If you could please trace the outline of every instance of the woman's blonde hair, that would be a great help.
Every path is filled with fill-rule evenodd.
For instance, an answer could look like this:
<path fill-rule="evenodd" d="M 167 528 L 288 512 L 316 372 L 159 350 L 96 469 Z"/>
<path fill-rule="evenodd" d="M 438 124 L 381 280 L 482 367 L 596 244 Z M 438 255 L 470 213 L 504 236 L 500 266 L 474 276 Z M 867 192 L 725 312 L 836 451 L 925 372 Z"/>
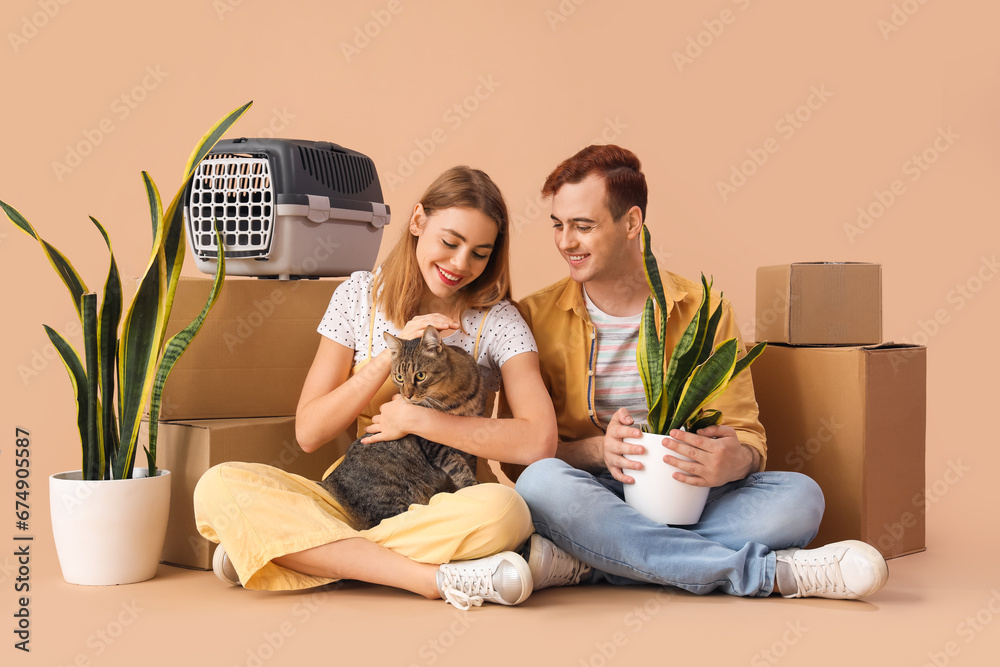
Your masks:
<path fill-rule="evenodd" d="M 494 221 L 498 227 L 498 233 L 485 270 L 473 282 L 461 288 L 458 293 L 458 318 L 469 308 L 488 309 L 503 299 L 510 299 L 508 209 L 500 190 L 485 172 L 462 165 L 454 167 L 441 174 L 426 190 L 419 201 L 428 217 L 439 211 L 450 208 L 469 208 L 479 211 Z M 374 293 L 388 321 L 401 328 L 417 314 L 418 305 L 425 292 L 426 286 L 416 260 L 416 247 L 419 237 L 411 233 L 408 226 L 380 267 L 374 281 Z"/>

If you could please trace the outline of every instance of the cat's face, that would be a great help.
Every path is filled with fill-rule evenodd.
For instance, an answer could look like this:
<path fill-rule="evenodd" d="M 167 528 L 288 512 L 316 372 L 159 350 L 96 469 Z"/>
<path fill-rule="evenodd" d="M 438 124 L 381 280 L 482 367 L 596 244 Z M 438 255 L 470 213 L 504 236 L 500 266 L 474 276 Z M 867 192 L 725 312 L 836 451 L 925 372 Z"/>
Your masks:
<path fill-rule="evenodd" d="M 428 326 L 420 339 L 401 340 L 386 332 L 384 337 L 392 353 L 391 376 L 404 399 L 412 403 L 424 403 L 428 398 L 435 399 L 435 391 L 446 377 L 450 369 L 448 360 L 443 351 L 444 346 L 439 333 L 434 327 Z"/>

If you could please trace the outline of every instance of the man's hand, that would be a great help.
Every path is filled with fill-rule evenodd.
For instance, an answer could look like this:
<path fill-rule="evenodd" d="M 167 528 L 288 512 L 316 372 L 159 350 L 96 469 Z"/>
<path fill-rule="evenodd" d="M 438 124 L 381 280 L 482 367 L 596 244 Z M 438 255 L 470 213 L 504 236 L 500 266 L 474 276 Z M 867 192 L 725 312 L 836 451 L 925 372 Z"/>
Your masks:
<path fill-rule="evenodd" d="M 642 463 L 624 458 L 623 454 L 642 454 L 645 450 L 644 446 L 625 443 L 623 438 L 639 438 L 642 434 L 641 430 L 633 426 L 634 421 L 627 409 L 623 407 L 615 412 L 608 427 L 603 441 L 604 461 L 607 468 L 615 479 L 625 484 L 634 484 L 634 479 L 623 472 L 627 469 L 642 470 Z"/>
<path fill-rule="evenodd" d="M 683 471 L 683 473 L 675 473 L 674 478 L 691 485 L 713 487 L 721 486 L 729 482 L 742 479 L 755 470 L 756 456 L 751 448 L 740 443 L 735 430 L 729 426 L 714 425 L 692 433 L 674 429 L 669 435 L 677 441 L 665 439 L 664 447 L 694 460 L 685 461 L 667 453 L 664 457 L 665 462 Z"/>

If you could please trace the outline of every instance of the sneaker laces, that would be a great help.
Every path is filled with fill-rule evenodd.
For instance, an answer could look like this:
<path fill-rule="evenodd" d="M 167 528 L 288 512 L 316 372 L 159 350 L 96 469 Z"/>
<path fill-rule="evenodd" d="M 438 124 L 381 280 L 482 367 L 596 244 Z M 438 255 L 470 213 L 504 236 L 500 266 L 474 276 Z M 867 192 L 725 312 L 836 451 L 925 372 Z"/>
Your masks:
<path fill-rule="evenodd" d="M 799 594 L 803 596 L 835 592 L 848 592 L 839 563 L 839 558 L 832 554 L 827 556 L 804 562 L 791 558 L 787 559 L 797 586 Z"/>
<path fill-rule="evenodd" d="M 583 575 L 590 571 L 590 567 L 561 548 L 556 547 L 551 550 L 552 560 L 548 574 L 544 580 L 536 585 L 537 589 L 545 587 L 554 581 L 566 582 L 562 585 L 574 585 L 578 584 Z"/>
<path fill-rule="evenodd" d="M 465 612 L 473 606 L 482 606 L 484 598 L 493 596 L 495 591 L 493 585 L 493 571 L 489 568 L 478 568 L 476 569 L 446 570 L 442 572 L 442 580 L 440 586 L 440 590 L 446 602 Z"/>

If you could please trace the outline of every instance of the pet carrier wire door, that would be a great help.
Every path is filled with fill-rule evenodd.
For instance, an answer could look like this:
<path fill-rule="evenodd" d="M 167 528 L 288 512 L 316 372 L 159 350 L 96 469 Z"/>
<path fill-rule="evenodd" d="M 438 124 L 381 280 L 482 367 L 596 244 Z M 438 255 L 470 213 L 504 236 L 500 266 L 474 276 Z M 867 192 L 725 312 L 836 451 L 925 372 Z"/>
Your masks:
<path fill-rule="evenodd" d="M 374 163 L 367 156 L 331 143 L 293 140 L 241 138 L 219 142 L 198 166 L 185 197 L 184 214 L 197 267 L 205 273 L 213 273 L 218 250 L 212 224 L 218 224 L 224 245 L 227 274 L 282 278 L 340 276 L 373 268 L 384 227 L 390 221 L 390 210 L 384 203 Z"/>

